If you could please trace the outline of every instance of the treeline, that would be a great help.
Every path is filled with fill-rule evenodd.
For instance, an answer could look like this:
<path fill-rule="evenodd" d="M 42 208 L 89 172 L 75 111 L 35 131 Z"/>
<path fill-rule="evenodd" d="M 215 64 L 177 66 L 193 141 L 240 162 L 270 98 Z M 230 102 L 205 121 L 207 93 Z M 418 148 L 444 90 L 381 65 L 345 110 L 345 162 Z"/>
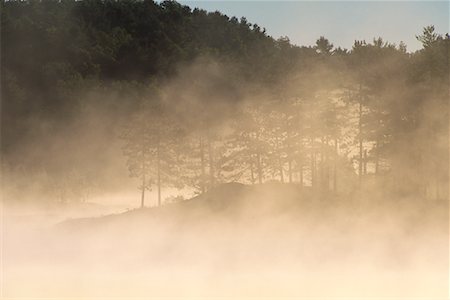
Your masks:
<path fill-rule="evenodd" d="M 236 62 L 236 82 L 244 82 L 253 77 L 262 78 L 262 74 L 270 74 L 268 64 L 256 64 L 265 57 L 273 57 L 266 62 L 273 63 L 279 55 L 273 39 L 265 34 L 263 29 L 242 19 L 231 18 L 219 13 L 211 13 L 181 5 L 173 1 L 156 2 L 152 1 L 1 1 L 1 94 L 2 98 L 1 121 L 1 153 L 6 186 L 13 186 L 17 190 L 31 190 L 28 194 L 48 189 L 60 190 L 60 186 L 70 186 L 73 178 L 97 178 L 99 185 L 110 185 L 112 176 L 107 170 L 112 158 L 95 159 L 98 153 L 107 154 L 111 146 L 111 141 L 117 139 L 119 124 L 126 121 L 127 116 L 135 110 L 149 86 L 167 81 L 178 73 L 181 66 L 190 64 L 198 57 L 204 55 L 212 56 L 219 60 Z M 80 137 L 96 133 L 94 139 Z M 50 194 L 66 194 L 58 191 Z"/>
<path fill-rule="evenodd" d="M 291 44 L 288 38 L 273 39 L 259 26 L 242 19 L 230 18 L 218 12 L 211 13 L 181 5 L 174 1 L 96 1 L 2 1 L 2 153 L 8 170 L 29 173 L 38 170 L 57 178 L 73 169 L 89 178 L 110 176 L 95 156 L 110 147 L 110 141 L 120 138 L 131 175 L 140 178 L 143 203 L 145 191 L 155 186 L 158 190 L 161 204 L 161 190 L 168 187 L 187 187 L 202 192 L 222 182 L 237 181 L 260 184 L 271 180 L 297 183 L 322 191 L 353 190 L 373 183 L 403 193 L 411 193 L 433 198 L 442 198 L 448 196 L 448 124 L 449 38 L 435 32 L 431 25 L 417 35 L 424 48 L 410 54 L 403 43 L 392 44 L 377 38 L 370 42 L 356 41 L 351 49 L 335 48 L 325 37 L 320 37 L 314 47 L 300 47 Z M 99 118 L 98 127 L 104 126 L 101 137 L 88 140 L 98 146 L 82 158 L 75 156 L 78 136 L 69 134 L 79 119 L 85 123 L 86 106 L 95 108 L 92 118 Z M 48 145 L 58 135 L 60 144 L 73 146 L 68 152 Z"/>
<path fill-rule="evenodd" d="M 230 82 L 234 72 L 229 67 L 213 61 L 203 60 L 184 71 L 182 78 L 153 90 L 125 128 L 121 137 L 125 142 L 124 153 L 128 158 L 128 166 L 132 176 L 140 177 L 143 205 L 145 191 L 155 186 L 158 192 L 158 203 L 161 204 L 161 189 L 165 187 L 188 187 L 202 193 L 220 183 L 237 181 L 249 184 L 259 184 L 271 181 L 295 183 L 302 187 L 307 186 L 319 192 L 349 192 L 364 188 L 436 198 L 445 198 L 448 192 L 447 181 L 447 166 L 439 164 L 448 162 L 448 134 L 445 74 L 438 76 L 433 69 L 424 70 L 428 75 L 415 73 L 423 58 L 431 49 L 427 47 L 416 54 L 409 54 L 403 48 L 376 39 L 372 43 L 356 42 L 350 51 L 333 50 L 333 46 L 324 38 L 319 38 L 314 49 L 317 55 L 314 66 L 305 70 L 295 67 L 280 75 L 276 85 L 266 87 L 259 83 L 244 88 Z M 433 47 L 442 47 L 441 51 L 448 51 L 444 46 L 448 41 L 437 35 Z M 426 28 L 418 38 L 428 40 L 432 28 Z M 430 77 L 442 82 L 437 85 L 431 84 Z M 240 99 L 237 103 L 232 100 L 237 93 Z M 184 77 L 198 79 L 202 84 L 190 79 Z"/>

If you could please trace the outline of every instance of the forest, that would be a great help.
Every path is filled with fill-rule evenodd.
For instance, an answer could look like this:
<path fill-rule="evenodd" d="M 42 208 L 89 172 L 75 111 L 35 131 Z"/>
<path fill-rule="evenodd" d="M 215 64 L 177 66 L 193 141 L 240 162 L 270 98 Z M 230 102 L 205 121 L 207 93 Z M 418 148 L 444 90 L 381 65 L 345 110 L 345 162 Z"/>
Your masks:
<path fill-rule="evenodd" d="M 173 1 L 47 0 L 43 1 L 1 1 L 1 95 L 2 99 L 1 144 L 3 183 L 7 201 L 42 201 L 72 202 L 85 201 L 94 194 L 118 184 L 120 176 L 133 176 L 137 188 L 135 205 L 146 206 L 146 191 L 156 191 L 155 205 L 184 198 L 163 193 L 167 190 L 183 190 L 201 194 L 223 183 L 238 182 L 252 185 L 273 182 L 289 183 L 321 193 L 350 193 L 363 190 L 419 196 L 425 199 L 446 199 L 448 195 L 448 160 L 449 35 L 437 33 L 431 24 L 416 35 L 423 48 L 409 53 L 404 42 L 392 43 L 377 37 L 370 41 L 356 40 L 351 49 L 336 48 L 326 37 L 319 37 L 314 47 L 293 45 L 287 37 L 273 38 L 261 27 L 246 20 L 188 7 Z"/>

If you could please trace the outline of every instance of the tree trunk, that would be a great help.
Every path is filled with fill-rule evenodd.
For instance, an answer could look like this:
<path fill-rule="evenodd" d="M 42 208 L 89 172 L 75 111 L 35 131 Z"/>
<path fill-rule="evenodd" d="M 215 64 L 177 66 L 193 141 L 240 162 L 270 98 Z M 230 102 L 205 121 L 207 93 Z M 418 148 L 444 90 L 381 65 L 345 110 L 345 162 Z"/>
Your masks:
<path fill-rule="evenodd" d="M 334 155 L 334 160 L 333 177 L 333 190 L 336 194 L 337 190 L 337 171 L 338 149 L 338 143 L 336 138 L 334 144 L 335 148 Z"/>
<path fill-rule="evenodd" d="M 214 167 L 214 162 L 213 149 L 210 134 L 208 131 L 208 137 L 207 141 L 208 145 L 208 151 L 209 169 L 209 188 L 211 189 L 213 188 L 215 184 Z"/>
<path fill-rule="evenodd" d="M 201 192 L 202 194 L 205 193 L 206 189 L 205 182 L 205 166 L 204 149 L 203 140 L 201 136 L 200 137 L 200 150 L 201 168 L 201 180 L 200 178 Z"/>
<path fill-rule="evenodd" d="M 358 172 L 359 178 L 359 183 L 360 187 L 362 185 L 363 167 L 363 148 L 362 129 L 362 99 L 361 84 L 359 84 L 359 117 L 358 121 L 359 141 L 359 174 Z"/>
<path fill-rule="evenodd" d="M 300 143 L 298 156 L 299 174 L 300 188 L 304 187 L 303 186 L 304 180 L 303 175 L 304 177 L 303 170 L 303 163 L 302 150 L 303 152 L 302 138 L 300 138 Z"/>
<path fill-rule="evenodd" d="M 379 143 L 381 143 L 377 140 L 375 144 L 375 168 L 374 173 L 375 171 L 375 175 L 378 175 L 379 171 Z"/>
<path fill-rule="evenodd" d="M 311 139 L 311 151 L 310 156 L 311 180 L 311 187 L 314 187 L 315 183 L 315 158 L 314 145 L 312 137 Z"/>
<path fill-rule="evenodd" d="M 145 192 L 145 178 L 146 180 L 145 176 L 145 172 L 143 172 L 142 181 L 141 199 L 141 208 L 145 207 L 144 206 Z"/>
<path fill-rule="evenodd" d="M 161 152 L 160 145 L 160 139 L 158 136 L 157 153 L 157 176 L 158 202 L 158 206 L 161 206 L 161 161 L 160 150 Z"/>
<path fill-rule="evenodd" d="M 259 152 L 257 154 L 257 166 L 258 176 L 258 180 L 259 184 L 262 184 L 263 182 L 263 175 L 261 161 L 261 156 Z"/>
<path fill-rule="evenodd" d="M 254 171 L 253 167 L 254 169 L 253 159 L 251 158 L 252 160 L 250 164 L 251 180 L 251 184 L 254 185 L 255 181 Z"/>
<path fill-rule="evenodd" d="M 279 154 L 278 155 L 278 170 L 280 175 L 280 179 L 281 183 L 284 183 L 284 177 L 283 166 L 281 154 L 279 150 L 279 139 L 277 135 L 275 142 L 275 153 Z"/>
<path fill-rule="evenodd" d="M 329 148 L 329 144 L 330 142 L 328 138 L 326 136 L 325 140 L 326 144 L 325 153 L 325 163 L 326 161 L 325 168 L 325 174 L 326 188 L 327 192 L 330 188 L 330 165 Z"/>
<path fill-rule="evenodd" d="M 327 150 L 328 142 L 326 136 L 322 137 L 322 141 L 320 149 L 320 174 L 321 184 L 322 188 L 327 192 L 330 184 L 328 180 L 327 170 L 328 166 L 327 155 Z"/>
<path fill-rule="evenodd" d="M 317 153 L 315 152 L 313 152 L 312 159 L 312 187 L 317 188 L 318 181 L 317 178 L 318 177 L 317 170 Z"/>
<path fill-rule="evenodd" d="M 141 203 L 141 208 L 145 207 L 144 206 L 145 197 L 146 181 L 146 173 L 145 156 L 145 146 L 143 146 L 142 153 L 142 186 Z"/>
<path fill-rule="evenodd" d="M 292 183 L 293 176 L 292 171 L 292 159 L 293 155 L 292 138 L 292 134 L 290 129 L 289 128 L 289 122 L 287 122 L 288 132 L 288 140 L 287 138 L 288 146 L 287 154 L 288 164 L 288 182 L 291 183 Z"/>
<path fill-rule="evenodd" d="M 436 198 L 434 199 L 439 200 L 440 198 L 440 190 L 439 173 L 439 167 L 437 163 L 435 163 L 435 175 L 434 173 L 435 181 L 435 190 Z"/>
<path fill-rule="evenodd" d="M 299 180 L 300 188 L 304 187 L 303 186 L 304 179 L 303 176 L 303 166 L 302 162 L 300 162 L 299 169 Z"/>
<path fill-rule="evenodd" d="M 289 159 L 288 164 L 288 177 L 289 183 L 292 183 L 292 161 L 293 160 Z"/>
<path fill-rule="evenodd" d="M 366 175 L 367 175 L 367 150 L 364 150 L 364 154 L 363 161 L 364 161 L 363 166 L 363 174 Z"/>
<path fill-rule="evenodd" d="M 320 149 L 319 148 L 316 154 L 315 152 L 315 166 L 316 180 L 317 184 L 316 185 L 319 189 L 323 187 L 323 177 L 322 179 L 323 174 L 322 170 L 323 160 L 322 153 Z"/>
<path fill-rule="evenodd" d="M 300 103 L 298 111 L 297 109 L 298 123 L 298 139 L 299 143 L 298 152 L 298 156 L 299 174 L 300 188 L 303 188 L 304 181 L 303 166 L 303 138 L 302 131 L 303 127 L 301 113 L 301 101 Z"/>

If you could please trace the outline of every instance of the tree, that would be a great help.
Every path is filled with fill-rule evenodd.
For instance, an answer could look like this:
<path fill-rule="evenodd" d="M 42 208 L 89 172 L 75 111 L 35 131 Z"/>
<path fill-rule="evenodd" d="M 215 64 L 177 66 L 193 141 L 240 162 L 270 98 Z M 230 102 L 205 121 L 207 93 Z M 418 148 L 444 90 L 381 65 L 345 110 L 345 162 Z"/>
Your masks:
<path fill-rule="evenodd" d="M 437 42 L 443 39 L 441 35 L 437 34 L 435 31 L 435 27 L 432 25 L 424 27 L 421 35 L 416 35 L 417 40 L 419 40 L 422 44 L 425 49 L 430 47 Z"/>
<path fill-rule="evenodd" d="M 266 119 L 264 115 L 264 107 L 259 107 L 252 104 L 243 106 L 241 113 L 237 115 L 233 124 L 233 131 L 231 135 L 228 139 L 227 145 L 230 150 L 225 159 L 225 168 L 234 170 L 232 177 L 237 178 L 242 178 L 252 184 L 258 183 L 263 184 L 266 172 L 265 167 L 267 163 L 267 153 L 268 145 L 265 139 L 266 129 Z"/>
<path fill-rule="evenodd" d="M 157 205 L 160 206 L 162 202 L 161 191 L 163 186 L 170 186 L 175 182 L 174 177 L 179 174 L 174 174 L 173 169 L 175 167 L 176 157 L 174 141 L 178 134 L 178 130 L 174 123 L 160 105 L 144 106 L 142 110 L 135 115 L 133 119 L 125 129 L 121 137 L 125 143 L 123 149 L 124 155 L 128 157 L 127 163 L 131 176 L 141 178 L 141 207 L 144 207 L 145 191 L 150 190 L 153 185 L 156 185 L 157 191 Z"/>
<path fill-rule="evenodd" d="M 316 39 L 316 44 L 314 47 L 318 53 L 325 55 L 330 55 L 334 46 L 333 44 L 329 42 L 329 40 L 322 36 L 317 40 Z"/>

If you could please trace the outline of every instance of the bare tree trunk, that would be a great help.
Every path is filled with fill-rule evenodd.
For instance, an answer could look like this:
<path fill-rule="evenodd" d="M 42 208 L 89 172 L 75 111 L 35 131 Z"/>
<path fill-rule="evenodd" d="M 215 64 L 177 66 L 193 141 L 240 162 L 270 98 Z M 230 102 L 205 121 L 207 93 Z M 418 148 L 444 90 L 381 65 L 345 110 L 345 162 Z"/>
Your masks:
<path fill-rule="evenodd" d="M 145 207 L 144 206 L 145 192 L 145 182 L 146 180 L 145 175 L 145 171 L 142 176 L 142 182 L 141 199 L 141 208 Z"/>
<path fill-rule="evenodd" d="M 304 181 L 303 166 L 303 142 L 302 127 L 303 129 L 302 122 L 301 113 L 300 108 L 297 112 L 298 116 L 298 124 L 299 132 L 298 130 L 299 147 L 298 151 L 299 158 L 298 156 L 299 168 L 299 174 L 300 188 L 303 188 Z"/>
<path fill-rule="evenodd" d="M 303 160 L 302 153 L 303 149 L 302 140 L 300 137 L 300 144 L 298 156 L 299 174 L 300 188 L 304 187 L 303 186 L 304 180 L 303 175 L 304 177 L 303 170 Z"/>
<path fill-rule="evenodd" d="M 304 179 L 303 176 L 303 164 L 304 163 L 300 162 L 299 170 L 299 174 L 300 188 L 303 188 Z"/>
<path fill-rule="evenodd" d="M 209 168 L 209 188 L 211 189 L 213 188 L 215 184 L 214 167 L 214 160 L 213 149 L 210 134 L 208 130 L 208 137 L 207 141 L 208 145 L 208 150 Z"/>
<path fill-rule="evenodd" d="M 337 192 L 337 170 L 338 148 L 338 144 L 337 139 L 336 137 L 334 145 L 335 149 L 334 154 L 334 160 L 333 177 L 333 191 L 336 192 Z"/>
<path fill-rule="evenodd" d="M 160 145 L 160 139 L 158 136 L 157 153 L 157 180 L 158 198 L 158 206 L 161 206 L 161 161 L 160 150 L 161 152 Z"/>
<path fill-rule="evenodd" d="M 288 127 L 288 141 L 287 139 L 288 145 L 287 155 L 288 163 L 288 182 L 291 183 L 292 183 L 293 178 L 292 163 L 293 152 L 292 141 L 292 134 L 290 129 L 289 128 L 289 121 L 287 125 Z"/>
<path fill-rule="evenodd" d="M 278 155 L 278 170 L 280 175 L 280 179 L 281 183 L 284 183 L 284 177 L 283 166 L 281 154 L 279 150 L 279 139 L 280 138 L 276 137 L 275 144 L 275 151 Z"/>
<path fill-rule="evenodd" d="M 311 137 L 311 151 L 310 156 L 311 180 L 311 187 L 314 187 L 315 183 L 315 155 L 313 143 L 313 139 Z"/>
<path fill-rule="evenodd" d="M 360 187 L 362 185 L 363 167 L 363 148 L 362 129 L 362 99 L 361 82 L 359 85 L 359 116 L 358 120 L 359 142 L 359 182 Z"/>
<path fill-rule="evenodd" d="M 364 154 L 363 161 L 364 161 L 363 166 L 363 174 L 366 175 L 367 175 L 367 150 L 364 150 Z"/>
<path fill-rule="evenodd" d="M 288 177 L 289 183 L 292 183 L 292 161 L 293 160 L 289 159 L 288 164 Z"/>
<path fill-rule="evenodd" d="M 326 161 L 325 170 L 325 176 L 326 186 L 327 192 L 330 188 L 330 165 L 329 144 L 330 142 L 328 138 L 326 136 L 325 140 L 326 144 L 325 153 L 325 163 Z"/>
<path fill-rule="evenodd" d="M 328 159 L 327 155 L 328 147 L 328 141 L 326 136 L 325 135 L 322 139 L 320 155 L 320 175 L 322 183 L 322 188 L 327 192 L 330 187 L 330 183 L 328 173 Z"/>
<path fill-rule="evenodd" d="M 436 200 L 439 200 L 440 198 L 440 190 L 439 173 L 439 167 L 437 163 L 435 163 L 435 184 Z"/>
<path fill-rule="evenodd" d="M 263 174 L 261 162 L 261 156 L 258 150 L 257 157 L 257 166 L 258 176 L 258 180 L 259 184 L 262 184 L 263 182 Z"/>
<path fill-rule="evenodd" d="M 323 189 L 325 184 L 324 183 L 324 145 L 324 141 L 323 136 L 320 140 L 320 147 L 319 151 L 320 159 L 320 163 L 318 167 L 319 183 L 320 189 Z"/>
<path fill-rule="evenodd" d="M 379 141 L 377 141 L 375 147 L 375 174 L 378 175 L 379 169 Z"/>
<path fill-rule="evenodd" d="M 253 159 L 252 160 L 250 164 L 251 178 L 251 184 L 254 185 L 255 183 L 254 169 L 252 168 L 254 168 Z"/>
<path fill-rule="evenodd" d="M 284 183 L 284 175 L 283 168 L 282 159 L 280 155 L 279 160 L 279 165 L 280 179 L 281 183 Z"/>
<path fill-rule="evenodd" d="M 317 188 L 318 183 L 317 176 L 318 178 L 317 169 L 317 153 L 315 152 L 313 152 L 312 159 L 312 187 Z"/>
<path fill-rule="evenodd" d="M 145 156 L 145 146 L 143 146 L 142 153 L 142 186 L 141 203 L 141 208 L 145 207 L 144 206 L 145 197 L 146 181 L 146 173 Z"/>
<path fill-rule="evenodd" d="M 201 168 L 201 178 L 200 182 L 201 188 L 201 192 L 202 194 L 205 193 L 206 189 L 205 182 L 205 166 L 204 149 L 203 140 L 201 136 L 200 137 L 200 150 Z"/>
<path fill-rule="evenodd" d="M 317 184 L 316 185 L 319 189 L 321 188 L 323 183 L 322 176 L 322 169 L 321 171 L 322 165 L 322 154 L 319 148 L 317 152 L 315 152 L 315 161 L 314 159 L 315 167 L 315 172 L 316 176 L 315 176 Z"/>

